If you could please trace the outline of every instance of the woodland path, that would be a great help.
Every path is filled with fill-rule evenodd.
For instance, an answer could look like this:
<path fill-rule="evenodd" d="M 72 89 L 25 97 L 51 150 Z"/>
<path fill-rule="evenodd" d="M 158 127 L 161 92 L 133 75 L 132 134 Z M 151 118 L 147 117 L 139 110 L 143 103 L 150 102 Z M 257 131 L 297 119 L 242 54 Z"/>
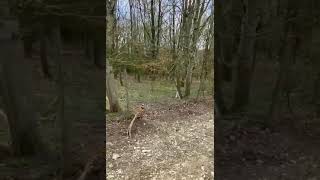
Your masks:
<path fill-rule="evenodd" d="M 146 113 L 143 119 L 136 122 L 133 129 L 133 136 L 130 140 L 126 135 L 126 131 L 130 121 L 107 121 L 107 180 L 118 179 L 184 179 L 188 180 L 213 179 L 213 138 L 214 131 L 212 107 L 213 101 L 205 100 L 197 103 L 193 102 L 165 103 L 145 104 L 146 108 Z"/>

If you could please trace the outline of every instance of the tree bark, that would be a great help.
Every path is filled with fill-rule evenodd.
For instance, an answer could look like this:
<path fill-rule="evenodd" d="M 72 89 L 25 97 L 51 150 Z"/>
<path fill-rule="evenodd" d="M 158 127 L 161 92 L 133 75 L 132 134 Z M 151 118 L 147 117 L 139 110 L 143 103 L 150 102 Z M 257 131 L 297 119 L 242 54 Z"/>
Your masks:
<path fill-rule="evenodd" d="M 222 55 L 220 48 L 222 48 L 221 44 L 219 42 L 221 41 L 219 37 L 217 35 L 214 40 L 215 42 L 216 52 L 215 50 L 214 57 L 214 98 L 217 108 L 222 115 L 227 112 L 227 107 L 223 97 L 224 97 L 223 90 L 222 92 L 223 85 L 222 72 L 221 73 L 222 67 L 223 69 L 221 62 L 220 64 L 221 58 L 221 53 Z"/>
<path fill-rule="evenodd" d="M 108 1 L 107 2 L 107 18 L 106 25 L 107 23 L 106 43 L 107 54 L 106 65 L 106 93 L 109 103 L 110 108 L 110 112 L 117 112 L 121 111 L 120 105 L 119 103 L 115 85 L 115 82 L 113 77 L 111 73 L 112 73 L 112 68 L 109 61 L 110 61 L 110 57 L 112 54 L 114 50 L 112 46 L 113 35 L 112 30 L 114 25 L 115 19 L 115 9 L 116 1 L 114 0 L 110 0 Z"/>
<path fill-rule="evenodd" d="M 48 46 L 47 48 L 48 40 L 46 36 L 45 37 L 45 32 L 42 32 L 40 42 L 40 55 L 42 70 L 43 73 L 46 78 L 51 79 L 52 77 L 52 76 L 49 69 L 48 58 Z"/>
<path fill-rule="evenodd" d="M 162 0 L 159 0 L 158 9 L 158 15 L 157 30 L 157 43 L 156 52 L 156 56 L 160 55 L 159 54 L 160 46 L 161 37 L 160 39 L 161 34 L 162 22 L 162 8 L 161 10 L 162 6 L 161 7 L 162 3 Z"/>
<path fill-rule="evenodd" d="M 121 111 L 120 105 L 118 100 L 116 92 L 116 88 L 114 86 L 115 83 L 113 78 L 111 74 L 111 68 L 108 64 L 108 60 L 107 60 L 106 77 L 106 94 L 108 98 L 110 108 L 110 112 L 117 112 Z"/>
<path fill-rule="evenodd" d="M 44 151 L 44 145 L 40 136 L 38 124 L 39 119 L 35 111 L 31 88 L 32 84 L 31 79 L 31 74 L 29 65 L 22 56 L 20 56 L 22 48 L 20 45 L 18 40 L 11 40 L 7 41 L 1 40 L 3 44 L 1 46 L 2 55 L 1 62 L 2 69 L 1 82 L 1 90 L 3 94 L 3 99 L 10 129 L 11 143 L 12 150 L 15 155 L 20 156 L 35 155 Z M 18 75 L 22 73 L 22 76 Z"/>
<path fill-rule="evenodd" d="M 63 180 L 66 176 L 67 178 L 70 171 L 71 167 L 71 133 L 72 135 L 71 128 L 72 124 L 70 120 L 70 119 L 65 118 L 65 91 L 64 72 L 63 65 L 62 48 L 62 44 L 60 26 L 61 28 L 59 19 L 55 19 L 54 22 L 55 21 L 52 29 L 54 42 L 55 50 L 54 58 L 57 64 L 58 68 L 57 90 L 58 94 L 58 119 L 60 127 L 60 131 L 61 153 L 61 176 Z"/>
<path fill-rule="evenodd" d="M 95 35 L 95 37 L 93 41 L 93 58 L 95 66 L 101 69 L 103 68 L 102 62 L 103 64 L 103 60 L 105 56 L 103 56 L 105 50 L 101 47 L 106 47 L 104 46 L 103 45 L 103 44 L 99 38 L 98 40 L 98 36 L 100 35 Z"/>
<path fill-rule="evenodd" d="M 150 4 L 151 8 L 150 10 L 151 18 L 151 55 L 153 59 L 156 59 L 156 35 L 155 18 L 155 4 L 154 0 L 151 0 L 151 6 Z"/>
<path fill-rule="evenodd" d="M 287 87 L 285 86 L 288 84 L 289 76 L 289 70 L 292 60 L 293 62 L 295 51 L 294 53 L 295 46 L 295 42 L 296 42 L 294 37 L 293 34 L 295 34 L 294 25 L 291 23 L 286 21 L 288 17 L 287 18 L 287 14 L 286 13 L 285 17 L 281 17 L 282 19 L 282 27 L 281 27 L 284 37 L 283 36 L 282 47 L 280 48 L 279 55 L 279 62 L 280 60 L 278 76 L 276 83 L 272 93 L 272 101 L 269 108 L 269 113 L 270 121 L 266 123 L 272 124 L 270 122 L 274 122 L 280 118 L 280 115 L 282 106 L 281 101 L 281 97 L 284 93 Z"/>
<path fill-rule="evenodd" d="M 25 36 L 23 40 L 24 52 L 24 57 L 27 58 L 32 58 L 33 45 L 32 40 L 30 36 Z"/>
<path fill-rule="evenodd" d="M 232 111 L 245 111 L 245 109 L 249 103 L 250 95 L 250 89 L 251 85 L 252 73 L 251 69 L 254 56 L 256 37 L 255 38 L 256 29 L 259 19 L 256 12 L 257 8 L 256 2 L 253 0 L 248 0 L 246 5 L 244 3 L 245 9 L 245 13 L 242 20 L 241 29 L 241 33 L 239 45 L 238 50 L 238 54 L 236 57 L 235 81 L 234 82 L 234 102 L 232 107 Z"/>

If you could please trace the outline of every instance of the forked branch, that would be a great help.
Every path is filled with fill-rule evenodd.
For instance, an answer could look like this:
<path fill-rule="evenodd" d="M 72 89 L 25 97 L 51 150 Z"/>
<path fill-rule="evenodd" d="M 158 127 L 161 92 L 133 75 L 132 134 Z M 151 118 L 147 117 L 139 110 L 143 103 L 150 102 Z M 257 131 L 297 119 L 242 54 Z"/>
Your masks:
<path fill-rule="evenodd" d="M 138 110 L 133 119 L 132 119 L 127 131 L 127 133 L 129 137 L 130 139 L 131 137 L 131 135 L 132 127 L 136 119 L 141 118 L 142 118 L 144 111 L 144 105 L 142 104 L 140 108 Z"/>

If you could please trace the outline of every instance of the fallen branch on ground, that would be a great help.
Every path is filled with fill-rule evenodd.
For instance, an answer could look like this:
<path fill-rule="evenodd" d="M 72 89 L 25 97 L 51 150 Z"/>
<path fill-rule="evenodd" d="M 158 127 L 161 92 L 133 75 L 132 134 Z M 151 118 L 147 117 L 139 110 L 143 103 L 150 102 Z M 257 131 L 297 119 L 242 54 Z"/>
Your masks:
<path fill-rule="evenodd" d="M 83 171 L 78 179 L 79 180 L 86 180 L 86 179 L 88 175 L 90 171 L 91 173 L 93 166 L 92 161 L 89 161 L 86 165 Z"/>
<path fill-rule="evenodd" d="M 101 179 L 105 179 L 105 154 L 103 153 L 99 153 L 87 161 L 87 162 L 82 172 L 78 178 L 77 180 L 88 180 L 95 179 L 99 180 Z"/>
<path fill-rule="evenodd" d="M 132 127 L 136 119 L 141 118 L 142 118 L 144 111 L 144 105 L 142 104 L 140 108 L 138 110 L 134 117 L 131 121 L 130 125 L 129 125 L 127 133 L 129 137 L 130 139 L 131 137 L 131 135 Z"/>

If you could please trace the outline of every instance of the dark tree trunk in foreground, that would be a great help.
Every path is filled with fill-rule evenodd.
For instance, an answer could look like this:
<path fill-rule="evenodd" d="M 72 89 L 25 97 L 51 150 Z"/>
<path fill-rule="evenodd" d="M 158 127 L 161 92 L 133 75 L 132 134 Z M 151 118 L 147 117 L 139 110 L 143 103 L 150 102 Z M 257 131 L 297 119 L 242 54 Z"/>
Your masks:
<path fill-rule="evenodd" d="M 8 118 L 9 128 L 10 126 L 11 146 L 14 154 L 20 156 L 35 155 L 38 153 L 43 152 L 44 148 L 39 132 L 38 125 L 39 119 L 35 111 L 33 103 L 31 87 L 32 86 L 30 69 L 27 62 L 25 60 L 21 55 L 23 51 L 19 40 L 10 40 L 6 41 L 1 40 L 2 42 L 1 48 L 2 53 L 1 64 L 2 68 L 1 77 L 1 91 L 2 91 L 5 108 Z"/>
<path fill-rule="evenodd" d="M 238 54 L 236 57 L 237 64 L 236 69 L 236 74 L 234 94 L 234 103 L 232 109 L 234 111 L 245 111 L 245 109 L 249 103 L 250 97 L 250 93 L 252 74 L 251 67 L 252 69 L 252 64 L 254 57 L 255 45 L 256 39 L 255 35 L 257 27 L 259 20 L 259 18 L 256 12 L 257 4 L 254 0 L 249 0 L 246 5 L 244 3 L 245 9 L 245 13 L 242 19 L 240 40 L 238 48 Z"/>
<path fill-rule="evenodd" d="M 58 112 L 58 118 L 60 126 L 61 136 L 60 135 L 61 141 L 61 148 L 62 146 L 61 153 L 61 176 L 63 177 L 67 177 L 68 173 L 71 168 L 71 124 L 70 119 L 65 118 L 65 91 L 64 74 L 63 65 L 62 48 L 62 44 L 60 27 L 60 23 L 58 19 L 56 19 L 53 28 L 53 33 L 55 49 L 55 61 L 57 62 L 58 68 L 58 77 L 57 90 L 59 99 Z"/>
<path fill-rule="evenodd" d="M 24 57 L 27 58 L 31 58 L 32 56 L 32 48 L 33 48 L 31 37 L 27 36 L 29 37 L 24 37 L 23 43 L 24 51 Z"/>
<path fill-rule="evenodd" d="M 40 55 L 42 70 L 43 73 L 46 78 L 51 79 L 52 77 L 52 76 L 49 69 L 48 58 L 48 48 L 47 46 L 48 40 L 44 33 L 45 32 L 42 32 L 40 42 Z"/>

